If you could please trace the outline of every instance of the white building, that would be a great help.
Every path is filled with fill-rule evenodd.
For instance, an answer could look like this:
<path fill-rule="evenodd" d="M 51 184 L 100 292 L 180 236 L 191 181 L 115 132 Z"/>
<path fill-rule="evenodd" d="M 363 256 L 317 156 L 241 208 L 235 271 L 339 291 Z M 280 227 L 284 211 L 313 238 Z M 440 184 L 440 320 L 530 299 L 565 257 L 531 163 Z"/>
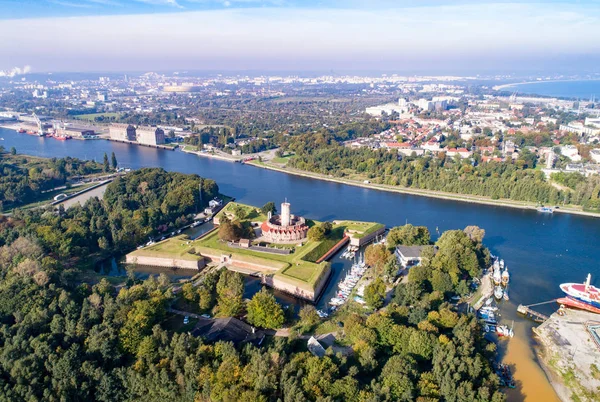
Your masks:
<path fill-rule="evenodd" d="M 595 162 L 600 163 L 600 149 L 594 149 L 590 150 L 590 158 Z"/>
<path fill-rule="evenodd" d="M 566 145 L 561 147 L 560 148 L 561 154 L 571 160 L 576 162 L 581 160 L 581 155 L 580 157 L 579 152 L 576 146 L 572 145 Z"/>

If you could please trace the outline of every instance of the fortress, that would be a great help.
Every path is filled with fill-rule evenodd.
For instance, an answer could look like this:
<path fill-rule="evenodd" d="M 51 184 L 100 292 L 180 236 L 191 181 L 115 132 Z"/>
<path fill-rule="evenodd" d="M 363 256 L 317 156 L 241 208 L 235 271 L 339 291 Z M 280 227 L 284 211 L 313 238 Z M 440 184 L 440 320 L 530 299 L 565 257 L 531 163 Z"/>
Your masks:
<path fill-rule="evenodd" d="M 272 243 L 293 242 L 304 240 L 306 238 L 309 227 L 307 226 L 304 218 L 293 215 L 290 212 L 290 203 L 286 202 L 281 204 L 281 215 L 272 215 L 270 212 L 267 220 L 263 222 L 261 226 L 262 236 L 264 240 Z"/>

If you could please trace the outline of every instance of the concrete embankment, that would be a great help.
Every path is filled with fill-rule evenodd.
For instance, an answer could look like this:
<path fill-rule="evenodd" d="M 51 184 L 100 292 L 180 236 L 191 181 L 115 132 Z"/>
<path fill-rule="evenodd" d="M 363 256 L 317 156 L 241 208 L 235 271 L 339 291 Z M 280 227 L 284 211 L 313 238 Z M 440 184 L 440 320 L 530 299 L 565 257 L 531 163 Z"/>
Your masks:
<path fill-rule="evenodd" d="M 541 345 L 539 356 L 541 364 L 556 392 L 563 401 L 579 400 L 584 401 L 600 401 L 600 315 L 580 310 L 566 309 L 565 315 L 553 314 L 542 324 L 533 330 Z"/>

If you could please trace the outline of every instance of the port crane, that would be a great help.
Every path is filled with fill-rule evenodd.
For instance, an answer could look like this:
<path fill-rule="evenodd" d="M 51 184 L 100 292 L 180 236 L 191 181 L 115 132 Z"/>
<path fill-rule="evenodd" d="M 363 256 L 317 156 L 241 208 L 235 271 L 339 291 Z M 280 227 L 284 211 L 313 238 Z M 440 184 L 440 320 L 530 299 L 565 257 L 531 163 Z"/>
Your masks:
<path fill-rule="evenodd" d="M 42 136 L 44 135 L 42 122 L 41 121 L 35 112 L 32 115 L 37 125 L 38 129 L 38 136 Z"/>

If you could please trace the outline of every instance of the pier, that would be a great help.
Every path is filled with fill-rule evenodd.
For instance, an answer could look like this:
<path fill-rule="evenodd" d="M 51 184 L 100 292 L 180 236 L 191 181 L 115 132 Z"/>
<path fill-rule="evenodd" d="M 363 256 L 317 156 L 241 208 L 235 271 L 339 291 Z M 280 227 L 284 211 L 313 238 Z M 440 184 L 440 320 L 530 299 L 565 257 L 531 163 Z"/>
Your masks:
<path fill-rule="evenodd" d="M 533 321 L 541 323 L 546 321 L 549 317 L 530 308 L 530 307 L 545 304 L 552 303 L 556 301 L 555 299 L 549 301 L 528 305 L 518 305 L 517 312 L 533 320 Z"/>

